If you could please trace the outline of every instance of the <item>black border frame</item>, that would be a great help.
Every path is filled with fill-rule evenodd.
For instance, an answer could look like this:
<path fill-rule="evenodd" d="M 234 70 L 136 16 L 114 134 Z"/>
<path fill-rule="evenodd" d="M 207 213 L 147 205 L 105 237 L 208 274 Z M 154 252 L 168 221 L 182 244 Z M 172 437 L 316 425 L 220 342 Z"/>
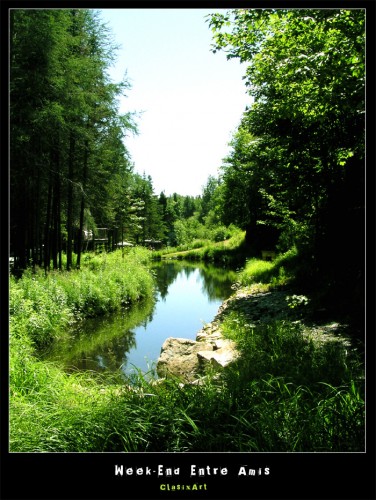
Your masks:
<path fill-rule="evenodd" d="M 2 119 L 1 218 L 1 334 L 1 455 L 0 498 L 5 500 L 80 499 L 156 499 L 160 498 L 250 499 L 307 499 L 372 500 L 376 499 L 375 474 L 375 367 L 374 321 L 375 317 L 374 281 L 375 237 L 374 205 L 375 189 L 374 169 L 375 165 L 375 57 L 376 3 L 372 0 L 355 0 L 301 1 L 279 0 L 249 1 L 234 4 L 230 1 L 186 2 L 182 5 L 172 5 L 165 2 L 142 3 L 134 1 L 74 0 L 21 0 L 1 1 L 2 91 L 1 95 Z M 8 88 L 5 82 L 8 66 L 8 9 L 13 8 L 72 8 L 231 8 L 235 7 L 260 8 L 366 8 L 367 46 L 367 167 L 367 208 L 367 238 L 367 354 L 366 376 L 367 388 L 367 447 L 365 453 L 129 453 L 8 453 L 8 446 L 8 324 L 6 310 L 8 302 L 8 242 L 4 237 L 8 232 L 8 133 Z M 157 470 L 159 464 L 170 468 L 180 467 L 179 484 L 207 484 L 207 490 L 191 491 L 160 491 L 160 483 L 177 482 L 156 476 L 115 475 L 115 466 L 142 467 Z M 191 463 L 201 467 L 226 467 L 229 471 L 226 476 L 207 476 L 196 481 L 189 476 Z M 252 477 L 238 477 L 237 473 L 241 465 L 256 469 L 268 467 L 271 474 Z"/>

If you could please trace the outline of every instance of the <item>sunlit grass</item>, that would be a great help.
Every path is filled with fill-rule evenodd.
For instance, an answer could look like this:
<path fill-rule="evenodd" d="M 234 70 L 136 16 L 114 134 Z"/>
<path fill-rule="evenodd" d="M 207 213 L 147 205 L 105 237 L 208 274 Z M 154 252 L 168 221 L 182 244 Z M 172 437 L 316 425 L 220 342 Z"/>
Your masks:
<path fill-rule="evenodd" d="M 121 372 L 105 376 L 92 372 L 66 374 L 55 364 L 39 360 L 34 356 L 37 336 L 47 341 L 69 326 L 73 319 L 72 314 L 88 314 L 87 304 L 91 301 L 94 315 L 114 307 L 113 297 L 121 295 L 118 305 L 148 293 L 151 275 L 144 268 L 146 254 L 133 251 L 123 258 L 121 252 L 113 256 L 87 256 L 88 269 L 68 274 L 51 273 L 48 278 L 26 273 L 24 282 L 11 279 L 10 391 L 10 450 L 25 452 L 233 452 L 364 451 L 364 366 L 356 353 L 349 350 L 340 342 L 317 342 L 306 334 L 303 323 L 284 320 L 255 325 L 239 311 L 225 314 L 221 327 L 223 334 L 237 343 L 241 356 L 237 363 L 218 378 L 211 374 L 202 385 L 182 385 L 178 378 L 156 381 L 154 366 L 147 374 L 137 370 L 126 380 Z M 293 251 L 270 262 L 250 260 L 242 271 L 237 273 L 237 286 L 258 287 L 282 286 L 289 274 L 289 263 L 293 256 Z M 138 289 L 127 295 L 129 283 Z M 89 266 L 96 276 L 90 279 Z M 126 276 L 125 283 L 117 272 Z M 131 273 L 138 275 L 134 282 Z"/>
<path fill-rule="evenodd" d="M 251 258 L 247 259 L 245 266 L 239 273 L 237 284 L 239 286 L 249 286 L 257 284 L 266 284 L 271 287 L 284 286 L 292 281 L 294 274 L 294 263 L 296 259 L 297 253 L 295 248 L 292 249 L 284 253 L 277 255 L 273 261 L 268 261 L 255 258 Z"/>
<path fill-rule="evenodd" d="M 230 238 L 224 241 L 200 240 L 193 240 L 190 244 L 174 248 L 168 248 L 157 252 L 153 252 L 153 258 L 157 260 L 163 258 L 170 258 L 190 260 L 199 262 L 200 261 L 214 263 L 218 265 L 231 266 L 241 264 L 245 261 L 246 250 L 245 245 L 245 232 L 237 230 Z"/>
<path fill-rule="evenodd" d="M 40 270 L 34 273 L 30 270 L 26 271 L 20 279 L 10 277 L 10 318 L 11 334 L 16 335 L 21 335 L 26 332 L 29 338 L 39 347 L 50 343 L 52 339 L 64 334 L 66 329 L 82 318 L 93 317 L 116 311 L 128 304 L 133 303 L 144 297 L 151 297 L 154 287 L 153 277 L 146 264 L 150 259 L 150 254 L 145 248 L 133 249 L 123 257 L 121 250 L 108 254 L 92 255 L 88 254 L 84 256 L 81 269 L 61 272 L 53 271 L 46 275 Z"/>
<path fill-rule="evenodd" d="M 334 349 L 324 351 L 305 337 L 299 328 L 282 322 L 259 329 L 250 329 L 246 323 L 234 323 L 231 316 L 226 326 L 230 328 L 242 351 L 243 355 L 239 364 L 219 379 L 209 376 L 203 385 L 182 385 L 177 377 L 156 382 L 152 376 L 137 370 L 126 384 L 115 373 L 112 379 L 91 373 L 66 375 L 53 365 L 36 361 L 31 355 L 25 356 L 25 349 L 13 358 L 11 385 L 13 392 L 11 403 L 11 451 L 112 451 L 139 452 L 162 451 L 174 452 L 193 451 L 362 451 L 364 447 L 364 391 L 361 366 L 355 358 L 343 357 Z"/>

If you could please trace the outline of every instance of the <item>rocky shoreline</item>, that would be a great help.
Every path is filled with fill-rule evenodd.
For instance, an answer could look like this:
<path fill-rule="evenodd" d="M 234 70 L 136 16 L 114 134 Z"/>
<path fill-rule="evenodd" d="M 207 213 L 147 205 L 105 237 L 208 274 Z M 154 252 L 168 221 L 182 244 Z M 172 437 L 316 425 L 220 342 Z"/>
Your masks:
<path fill-rule="evenodd" d="M 319 343 L 342 341 L 346 346 L 351 347 L 351 342 L 347 332 L 347 325 L 336 322 L 313 323 L 302 320 L 295 310 L 289 307 L 288 300 L 289 293 L 284 290 L 275 290 L 263 292 L 246 289 L 238 289 L 230 298 L 223 302 L 212 322 L 205 325 L 196 335 L 196 340 L 170 337 L 164 342 L 157 364 L 157 375 L 163 379 L 170 375 L 179 377 L 185 383 L 197 384 L 201 382 L 208 370 L 220 372 L 239 359 L 240 354 L 234 341 L 224 338 L 221 332 L 221 325 L 226 314 L 233 311 L 242 313 L 249 321 L 250 327 L 276 320 L 287 319 L 294 321 L 302 321 L 304 328 L 304 334 Z"/>

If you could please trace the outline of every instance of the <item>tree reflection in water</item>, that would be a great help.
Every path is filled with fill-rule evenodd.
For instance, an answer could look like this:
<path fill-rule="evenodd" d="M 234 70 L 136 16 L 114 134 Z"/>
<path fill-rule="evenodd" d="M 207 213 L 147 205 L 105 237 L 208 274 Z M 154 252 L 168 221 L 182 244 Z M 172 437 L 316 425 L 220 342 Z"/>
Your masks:
<path fill-rule="evenodd" d="M 127 377 L 139 368 L 143 371 L 150 371 L 157 360 L 164 340 L 170 336 L 180 336 L 194 339 L 203 322 L 210 322 L 215 315 L 219 306 L 231 293 L 231 284 L 237 279 L 235 271 L 200 263 L 189 263 L 182 261 L 160 262 L 153 264 L 156 286 L 155 298 L 138 303 L 120 312 L 103 317 L 89 319 L 81 322 L 79 326 L 70 332 L 67 338 L 55 344 L 45 358 L 59 362 L 68 371 L 74 370 L 121 373 Z"/>

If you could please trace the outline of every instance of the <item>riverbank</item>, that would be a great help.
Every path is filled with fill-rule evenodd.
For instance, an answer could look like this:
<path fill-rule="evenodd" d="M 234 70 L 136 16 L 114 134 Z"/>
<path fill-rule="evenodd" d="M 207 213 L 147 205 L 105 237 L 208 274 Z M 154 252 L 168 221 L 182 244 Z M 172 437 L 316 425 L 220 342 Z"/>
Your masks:
<path fill-rule="evenodd" d="M 80 270 L 62 271 L 52 271 L 46 275 L 41 268 L 35 272 L 30 269 L 26 270 L 20 279 L 10 276 L 9 291 L 10 336 L 18 339 L 25 337 L 32 343 L 36 350 L 45 347 L 82 319 L 99 316 L 119 310 L 146 297 L 152 297 L 154 290 L 154 279 L 147 266 L 150 261 L 150 252 L 143 248 L 134 248 L 123 255 L 121 250 L 108 254 L 85 254 Z"/>
<path fill-rule="evenodd" d="M 352 356 L 359 350 L 359 345 L 351 335 L 351 329 L 347 323 L 336 321 L 321 321 L 317 318 L 313 319 L 311 311 L 303 313 L 302 308 L 290 306 L 298 300 L 300 304 L 308 302 L 308 298 L 295 295 L 290 295 L 290 291 L 270 289 L 266 291 L 259 291 L 259 286 L 237 289 L 230 298 L 224 301 L 212 322 L 205 325 L 197 334 L 195 341 L 179 338 L 168 338 L 162 346 L 160 357 L 157 364 L 157 372 L 161 377 L 172 376 L 178 377 L 185 383 L 201 384 L 201 378 L 205 376 L 207 370 L 221 372 L 239 361 L 240 354 L 238 346 L 239 336 L 233 336 L 241 321 L 246 331 L 242 331 L 242 336 L 253 334 L 255 329 L 280 324 L 293 325 L 300 328 L 304 339 L 308 343 L 313 342 L 318 348 L 329 349 L 343 349 L 347 356 Z"/>
<path fill-rule="evenodd" d="M 190 245 L 186 245 L 175 248 L 166 248 L 162 250 L 153 252 L 151 257 L 155 260 L 188 260 L 198 262 L 208 262 L 226 266 L 243 266 L 245 262 L 247 254 L 247 250 L 245 246 L 245 232 L 239 230 L 232 236 L 225 240 L 217 242 L 206 240 L 199 240 L 193 241 Z"/>
<path fill-rule="evenodd" d="M 238 272 L 233 295 L 222 304 L 214 321 L 204 327 L 235 343 L 240 354 L 235 363 L 218 378 L 214 372 L 209 373 L 203 384 L 181 384 L 180 377 L 169 377 L 157 384 L 151 374 L 136 373 L 130 386 L 118 375 L 105 376 L 92 373 L 64 373 L 56 364 L 39 361 L 34 357 L 30 339 L 11 334 L 10 391 L 10 450 L 15 452 L 283 452 L 364 451 L 364 366 L 362 357 L 345 343 L 327 340 L 338 337 L 343 325 L 331 322 L 315 323 L 309 313 L 310 297 L 296 294 L 289 284 L 288 256 L 284 255 L 271 264 L 250 260 L 242 271 Z"/>

